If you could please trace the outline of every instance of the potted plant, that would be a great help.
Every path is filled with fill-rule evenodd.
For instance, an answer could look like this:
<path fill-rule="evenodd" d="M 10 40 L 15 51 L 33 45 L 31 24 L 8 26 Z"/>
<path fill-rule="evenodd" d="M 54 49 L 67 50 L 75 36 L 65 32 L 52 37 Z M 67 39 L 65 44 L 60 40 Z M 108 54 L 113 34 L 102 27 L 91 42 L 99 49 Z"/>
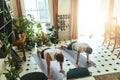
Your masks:
<path fill-rule="evenodd" d="M 33 28 L 36 22 L 35 23 L 34 17 L 30 14 L 26 15 L 28 16 L 24 16 L 24 15 L 20 17 L 17 19 L 18 18 L 13 19 L 13 22 L 15 22 L 14 25 L 12 26 L 14 27 L 15 24 L 16 27 L 16 24 L 15 23 L 18 22 L 19 22 L 19 26 L 17 23 L 18 28 L 17 26 L 17 31 L 19 35 L 20 34 L 25 33 L 26 35 L 26 42 L 25 47 L 27 50 L 31 50 L 34 46 L 35 45 L 34 34 L 34 29 Z M 16 28 L 14 28 L 12 28 L 14 29 Z M 18 37 L 19 37 L 20 36 L 18 36 Z"/>
<path fill-rule="evenodd" d="M 32 50 L 33 46 L 34 48 L 35 43 L 35 39 L 34 34 L 35 36 L 34 32 L 34 28 L 33 27 L 35 26 L 36 22 L 34 19 L 34 17 L 30 14 L 26 15 L 28 16 L 21 16 L 20 19 L 20 27 L 24 27 L 21 29 L 26 31 L 23 32 L 26 32 L 26 36 L 27 35 L 25 48 L 28 50 Z"/>
<path fill-rule="evenodd" d="M 58 44 L 59 40 L 56 35 L 56 33 L 55 35 L 56 30 L 53 25 L 51 28 L 48 28 L 49 33 L 48 34 L 51 42 L 55 44 Z"/>
<path fill-rule="evenodd" d="M 9 53 L 9 49 L 10 45 L 8 41 L 8 36 L 4 33 L 0 33 L 0 47 L 1 45 L 0 50 L 2 51 L 1 54 L 3 52 L 4 57 L 6 57 L 7 53 Z"/>
<path fill-rule="evenodd" d="M 7 61 L 9 65 L 9 66 L 14 67 L 15 67 L 15 70 L 18 70 L 18 72 L 21 66 L 22 61 L 23 61 L 21 57 L 13 55 L 12 56 L 8 56 L 8 61 Z"/>
<path fill-rule="evenodd" d="M 0 41 L 1 41 L 0 44 L 2 44 L 0 48 L 1 50 L 4 51 L 5 54 L 7 55 L 5 56 L 5 62 L 6 62 L 5 65 L 8 62 L 9 65 L 9 69 L 6 70 L 6 72 L 4 74 L 7 80 L 17 80 L 17 78 L 19 78 L 19 73 L 17 69 L 18 69 L 18 66 L 20 65 L 20 62 L 18 61 L 23 60 L 19 58 L 19 56 L 17 56 L 15 57 L 15 56 L 12 56 L 12 53 L 11 50 L 12 50 L 12 45 L 8 42 L 8 38 L 7 35 L 5 33 L 0 33 L 0 35 L 1 37 L 0 37 Z M 7 58 L 8 58 L 8 59 Z M 7 59 L 7 60 L 6 60 Z"/>
<path fill-rule="evenodd" d="M 6 72 L 2 74 L 6 75 L 5 76 L 7 80 L 17 80 L 17 78 L 21 78 L 19 76 L 19 72 L 22 72 L 20 71 L 22 60 L 19 56 L 15 56 L 12 52 L 12 45 L 10 45 L 12 44 L 8 45 L 7 50 L 6 48 L 7 55 L 5 59 L 5 63 L 7 67 L 7 65 L 9 65 L 8 68 L 6 67 Z"/>
<path fill-rule="evenodd" d="M 9 71 L 7 68 L 7 70 L 4 74 L 6 78 L 6 80 L 17 80 L 19 78 L 20 80 L 19 72 L 18 71 L 13 68 L 15 67 L 11 67 Z"/>
<path fill-rule="evenodd" d="M 28 27 L 29 28 L 33 28 L 34 24 L 36 23 L 33 16 L 30 14 L 26 15 L 28 16 L 24 16 L 24 15 L 20 17 L 19 16 L 20 26 L 19 24 L 20 29 L 18 29 L 22 32 L 27 32 Z M 29 34 L 28 33 L 28 35 L 29 35 Z"/>
<path fill-rule="evenodd" d="M 38 31 L 36 34 L 36 40 L 37 46 L 42 46 L 41 35 L 42 34 L 40 34 L 42 30 L 42 26 L 41 23 L 37 23 L 37 26 L 36 24 Z"/>

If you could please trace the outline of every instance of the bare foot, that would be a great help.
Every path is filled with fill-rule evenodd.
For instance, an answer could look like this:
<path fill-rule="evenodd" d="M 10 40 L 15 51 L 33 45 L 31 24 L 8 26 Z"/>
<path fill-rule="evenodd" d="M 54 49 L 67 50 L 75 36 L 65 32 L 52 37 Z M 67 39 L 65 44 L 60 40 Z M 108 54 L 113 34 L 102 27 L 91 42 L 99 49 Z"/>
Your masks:
<path fill-rule="evenodd" d="M 51 79 L 52 77 L 52 75 L 50 74 L 48 74 L 48 78 Z"/>
<path fill-rule="evenodd" d="M 67 47 L 65 45 L 61 45 L 62 50 L 63 49 Z"/>
<path fill-rule="evenodd" d="M 60 70 L 60 72 L 64 74 L 65 71 L 64 70 Z"/>
<path fill-rule="evenodd" d="M 92 62 L 88 61 L 85 63 L 89 64 Z"/>
<path fill-rule="evenodd" d="M 39 49 L 37 49 L 37 54 L 39 54 Z"/>
<path fill-rule="evenodd" d="M 41 53 L 41 49 L 38 48 L 37 50 L 37 54 L 40 54 Z"/>
<path fill-rule="evenodd" d="M 80 64 L 76 64 L 76 67 L 80 67 Z"/>

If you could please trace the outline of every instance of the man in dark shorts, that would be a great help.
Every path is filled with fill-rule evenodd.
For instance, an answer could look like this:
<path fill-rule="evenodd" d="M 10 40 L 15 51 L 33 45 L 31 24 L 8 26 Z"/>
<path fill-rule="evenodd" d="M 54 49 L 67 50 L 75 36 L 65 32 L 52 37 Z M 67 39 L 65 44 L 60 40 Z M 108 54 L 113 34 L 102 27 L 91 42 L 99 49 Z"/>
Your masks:
<path fill-rule="evenodd" d="M 69 45 L 62 45 L 61 48 L 67 48 L 69 50 L 73 50 L 77 52 L 76 65 L 78 67 L 80 67 L 80 64 L 78 64 L 79 59 L 80 55 L 80 53 L 85 52 L 87 57 L 87 61 L 88 65 L 90 62 L 89 58 L 89 54 L 93 53 L 92 52 L 92 48 L 86 43 L 79 43 L 76 41 L 71 42 Z"/>

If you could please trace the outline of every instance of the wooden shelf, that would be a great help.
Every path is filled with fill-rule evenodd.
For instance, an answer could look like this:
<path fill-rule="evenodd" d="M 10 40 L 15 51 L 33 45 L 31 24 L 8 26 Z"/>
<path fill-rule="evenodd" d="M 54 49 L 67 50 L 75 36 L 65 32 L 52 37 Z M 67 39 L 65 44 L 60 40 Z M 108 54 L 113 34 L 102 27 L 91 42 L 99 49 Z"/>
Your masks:
<path fill-rule="evenodd" d="M 5 11 L 0 11 L 0 13 L 3 13 Z"/>

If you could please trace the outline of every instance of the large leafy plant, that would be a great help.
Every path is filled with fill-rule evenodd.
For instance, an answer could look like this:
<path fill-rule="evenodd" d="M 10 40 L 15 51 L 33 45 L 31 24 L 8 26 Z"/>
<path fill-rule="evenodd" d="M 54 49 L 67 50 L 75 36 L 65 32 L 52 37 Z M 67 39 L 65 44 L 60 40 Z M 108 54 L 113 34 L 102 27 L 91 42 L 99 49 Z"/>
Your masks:
<path fill-rule="evenodd" d="M 17 78 L 19 78 L 19 73 L 18 70 L 16 68 L 17 68 L 17 66 L 19 66 L 21 62 L 19 61 L 23 59 L 20 59 L 20 57 L 19 56 L 12 56 L 12 54 L 11 53 L 13 52 L 11 50 L 12 50 L 12 45 L 8 42 L 8 36 L 5 33 L 0 33 L 0 40 L 2 42 L 1 50 L 3 50 L 5 54 L 6 52 L 7 56 L 6 55 L 5 62 L 7 62 L 9 64 L 9 69 L 6 70 L 6 72 L 4 74 L 7 80 L 17 80 Z M 8 58 L 8 59 L 7 58 Z M 6 60 L 7 59 L 7 60 Z"/>
<path fill-rule="evenodd" d="M 30 36 L 32 34 L 28 32 L 30 31 L 29 30 L 30 28 L 33 32 L 33 27 L 35 24 L 36 23 L 33 16 L 30 14 L 26 15 L 28 16 L 23 16 L 19 17 L 20 25 L 19 26 L 19 30 L 22 32 L 27 32 L 27 36 Z"/>
<path fill-rule="evenodd" d="M 9 46 L 10 48 L 10 43 L 8 41 L 8 36 L 4 33 L 0 33 L 0 38 L 1 44 L 1 48 L 3 51 L 4 53 L 5 51 L 5 54 L 9 53 L 9 48 L 10 50 Z"/>

